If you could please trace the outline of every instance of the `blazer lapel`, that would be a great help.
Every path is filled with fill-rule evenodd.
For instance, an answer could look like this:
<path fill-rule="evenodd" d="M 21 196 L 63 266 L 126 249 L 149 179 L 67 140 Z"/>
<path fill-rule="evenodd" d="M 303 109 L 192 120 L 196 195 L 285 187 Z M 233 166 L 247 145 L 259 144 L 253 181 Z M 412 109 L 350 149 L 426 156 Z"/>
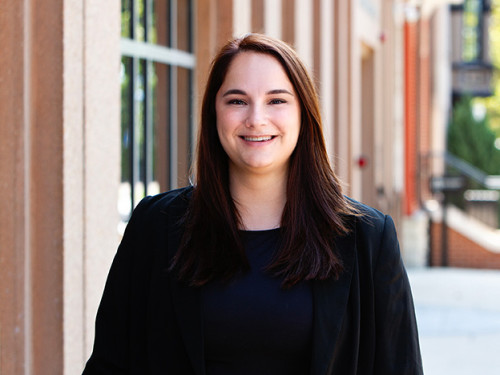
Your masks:
<path fill-rule="evenodd" d="M 187 352 L 196 375 L 205 375 L 204 352 L 204 346 L 202 320 L 201 295 L 200 288 L 189 287 L 181 285 L 171 277 L 171 288 L 173 304 L 180 332 Z M 183 215 L 170 214 L 168 217 L 168 259 L 171 259 L 177 250 L 180 243 L 181 232 L 177 220 Z"/>
<path fill-rule="evenodd" d="M 349 296 L 353 269 L 356 257 L 356 247 L 354 231 L 347 236 L 335 239 L 335 244 L 336 248 L 342 255 L 344 270 L 338 280 L 314 281 L 313 286 L 314 319 L 313 328 L 313 348 L 311 370 L 311 375 L 323 375 L 327 374 L 345 313 Z"/>

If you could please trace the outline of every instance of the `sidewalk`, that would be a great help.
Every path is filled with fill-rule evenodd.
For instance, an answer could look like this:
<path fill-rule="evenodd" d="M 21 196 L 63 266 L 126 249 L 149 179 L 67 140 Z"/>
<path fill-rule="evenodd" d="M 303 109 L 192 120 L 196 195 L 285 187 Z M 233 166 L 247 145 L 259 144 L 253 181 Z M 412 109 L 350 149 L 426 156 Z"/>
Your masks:
<path fill-rule="evenodd" d="M 408 272 L 414 296 L 425 375 L 487 375 L 500 374 L 500 271 L 460 269 L 428 268 L 426 269 L 409 269 Z"/>

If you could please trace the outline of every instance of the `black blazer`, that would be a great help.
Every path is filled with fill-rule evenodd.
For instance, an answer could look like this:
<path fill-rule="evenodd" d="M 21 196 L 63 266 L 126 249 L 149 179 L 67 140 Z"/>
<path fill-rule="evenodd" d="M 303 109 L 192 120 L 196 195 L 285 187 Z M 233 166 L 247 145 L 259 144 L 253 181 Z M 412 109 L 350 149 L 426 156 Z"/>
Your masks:
<path fill-rule="evenodd" d="M 187 374 L 205 375 L 200 292 L 198 288 L 185 287 L 176 282 L 167 271 L 169 260 L 178 248 L 182 228 L 177 224 L 187 208 L 192 188 L 184 188 L 144 199 L 134 211 L 112 265 L 97 315 L 94 348 L 83 374 Z M 366 215 L 361 218 L 352 218 L 354 230 L 347 236 L 337 238 L 335 244 L 341 255 L 345 270 L 339 280 L 313 281 L 313 337 L 311 375 L 327 375 L 372 374 L 389 375 L 422 374 L 422 368 L 414 309 L 409 283 L 401 258 L 395 228 L 391 218 L 361 204 L 354 202 Z"/>

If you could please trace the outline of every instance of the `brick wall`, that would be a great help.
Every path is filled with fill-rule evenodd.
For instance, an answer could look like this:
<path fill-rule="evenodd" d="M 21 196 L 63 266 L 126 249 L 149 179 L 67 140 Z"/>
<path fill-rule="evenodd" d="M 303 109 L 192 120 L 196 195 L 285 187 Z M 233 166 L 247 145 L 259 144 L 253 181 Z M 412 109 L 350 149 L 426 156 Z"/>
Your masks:
<path fill-rule="evenodd" d="M 453 267 L 473 268 L 492 269 L 500 269 L 500 253 L 496 253 L 485 249 L 476 243 L 452 229 L 448 226 L 448 266 Z M 431 227 L 431 265 L 436 266 L 441 266 L 442 246 L 442 232 L 441 223 L 433 223 Z"/>

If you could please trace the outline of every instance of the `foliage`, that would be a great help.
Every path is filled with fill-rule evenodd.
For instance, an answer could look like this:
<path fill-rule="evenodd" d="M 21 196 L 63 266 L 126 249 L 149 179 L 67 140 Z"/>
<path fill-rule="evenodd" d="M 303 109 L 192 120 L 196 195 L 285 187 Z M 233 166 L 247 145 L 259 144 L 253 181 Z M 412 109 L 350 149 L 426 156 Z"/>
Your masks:
<path fill-rule="evenodd" d="M 494 66 L 493 81 L 493 89 L 494 93 L 492 96 L 484 98 L 475 98 L 474 101 L 481 102 L 487 109 L 490 127 L 495 133 L 497 138 L 500 138 L 500 47 L 500 0 L 492 0 L 491 7 L 491 17 L 489 21 L 489 39 L 490 47 L 489 49 L 493 66 Z"/>
<path fill-rule="evenodd" d="M 454 107 L 452 120 L 448 130 L 448 151 L 458 157 L 478 168 L 488 174 L 500 175 L 500 151 L 494 147 L 495 135 L 488 125 L 488 116 L 479 121 L 474 118 L 471 105 L 472 99 L 469 97 L 463 97 Z"/>

